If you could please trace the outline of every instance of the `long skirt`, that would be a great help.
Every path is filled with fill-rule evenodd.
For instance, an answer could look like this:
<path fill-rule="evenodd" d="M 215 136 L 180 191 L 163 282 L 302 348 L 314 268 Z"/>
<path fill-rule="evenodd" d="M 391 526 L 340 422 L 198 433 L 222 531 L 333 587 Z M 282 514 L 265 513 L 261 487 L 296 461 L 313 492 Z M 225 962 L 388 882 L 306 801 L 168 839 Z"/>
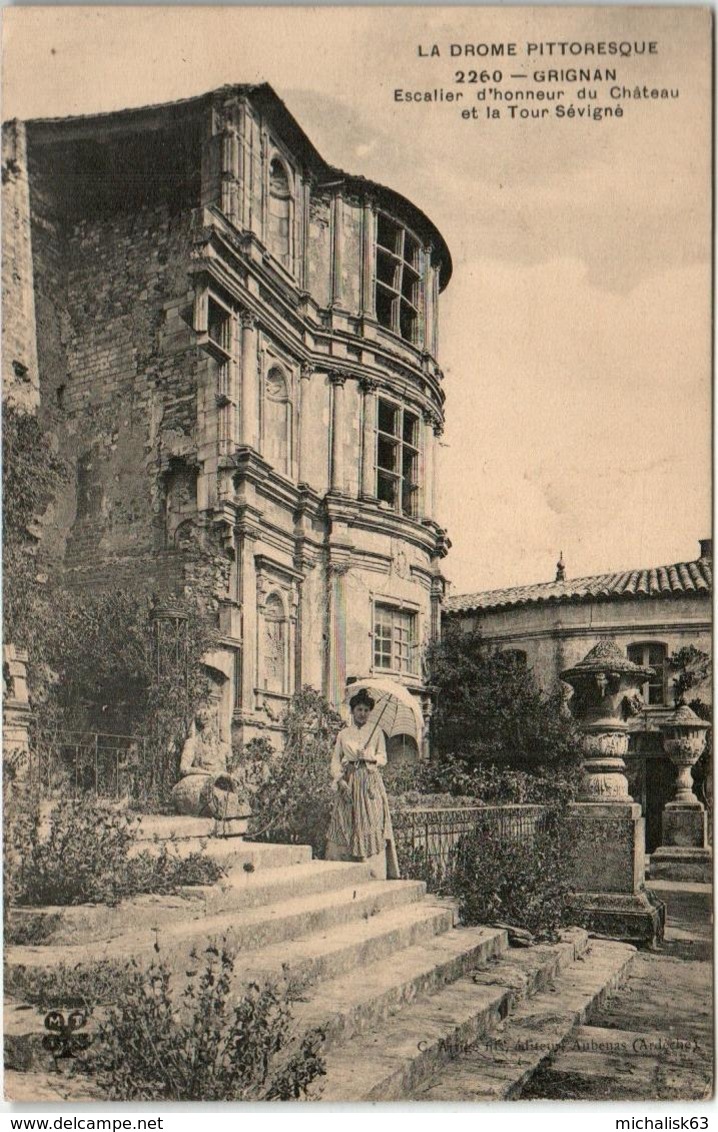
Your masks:
<path fill-rule="evenodd" d="M 364 763 L 350 764 L 344 775 L 350 789 L 339 789 L 334 804 L 327 837 L 327 860 L 364 861 L 369 863 L 372 876 L 378 879 L 398 879 L 400 875 L 387 795 L 380 771 L 374 766 Z"/>

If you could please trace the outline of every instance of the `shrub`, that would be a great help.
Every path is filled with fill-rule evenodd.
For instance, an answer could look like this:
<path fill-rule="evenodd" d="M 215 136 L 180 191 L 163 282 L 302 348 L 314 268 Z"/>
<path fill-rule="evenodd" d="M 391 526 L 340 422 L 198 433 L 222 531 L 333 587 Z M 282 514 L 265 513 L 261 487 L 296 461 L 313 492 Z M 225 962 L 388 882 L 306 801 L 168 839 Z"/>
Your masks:
<path fill-rule="evenodd" d="M 177 779 L 180 750 L 194 714 L 210 693 L 210 681 L 201 659 L 216 637 L 193 603 L 177 602 L 181 617 L 177 634 L 161 641 L 152 598 L 127 590 L 78 595 L 59 588 L 47 602 L 42 643 L 35 648 L 29 673 L 32 711 L 31 747 L 55 771 L 63 770 L 58 740 L 66 730 L 142 736 L 134 746 L 128 784 L 134 798 L 146 809 L 161 809 Z M 112 784 L 117 753 L 112 742 L 107 751 L 87 752 L 87 785 L 94 786 L 94 774 Z"/>
<path fill-rule="evenodd" d="M 51 968 L 35 968 L 31 966 L 10 967 L 6 975 L 5 987 L 6 993 L 41 1010 L 81 1008 L 89 1017 L 97 1008 L 119 1000 L 127 981 L 127 965 L 104 960 L 89 966 L 61 964 Z"/>
<path fill-rule="evenodd" d="M 435 760 L 418 764 L 413 768 L 410 776 L 402 766 L 399 774 L 393 774 L 390 767 L 384 777 L 393 807 L 452 805 L 550 804 L 559 800 L 566 801 L 575 799 L 581 782 L 581 765 L 573 762 L 562 768 L 550 768 L 542 772 L 538 768 L 531 772 L 485 762 L 472 762 L 465 756 L 447 753 Z"/>
<path fill-rule="evenodd" d="M 457 753 L 467 769 L 484 764 L 535 774 L 579 764 L 582 756 L 579 732 L 575 723 L 562 709 L 562 698 L 559 693 L 549 696 L 540 691 L 530 671 L 514 654 L 490 651 L 478 632 L 463 634 L 458 627 L 450 625 L 440 641 L 431 646 L 427 656 L 431 683 L 437 691 L 436 707 L 432 720 L 434 745 L 440 757 L 450 752 Z"/>
<path fill-rule="evenodd" d="M 573 891 L 568 878 L 572 835 L 570 823 L 561 809 L 557 807 L 548 811 L 545 822 L 539 826 L 533 836 L 507 840 L 493 824 L 480 825 L 458 843 L 454 861 L 452 892 L 458 898 L 460 915 L 465 924 L 504 922 L 528 930 L 541 938 L 555 938 L 558 929 L 567 923 L 567 900 Z"/>
<path fill-rule="evenodd" d="M 235 959 L 225 946 L 210 945 L 196 969 L 190 971 L 183 991 L 176 990 L 170 968 L 158 957 L 147 970 L 128 968 L 122 992 L 100 1021 L 95 1051 L 85 1064 L 109 1099 L 125 1101 L 207 1101 L 290 1100 L 305 1097 L 310 1086 L 324 1070 L 321 1054 L 323 1035 L 317 1030 L 301 1035 L 293 1030 L 291 1008 L 293 993 L 287 979 L 246 985 L 239 994 L 233 983 Z"/>
<path fill-rule="evenodd" d="M 2 524 L 3 546 L 3 638 L 25 648 L 31 648 L 42 631 L 41 619 L 36 615 L 43 588 L 38 576 L 37 552 L 40 521 L 55 497 L 60 484 L 68 477 L 68 467 L 52 448 L 36 416 L 6 402 L 3 406 L 2 434 L 3 446 L 3 507 Z"/>
<path fill-rule="evenodd" d="M 91 796 L 76 798 L 64 796 L 54 806 L 46 820 L 37 801 L 29 819 L 15 835 L 9 849 L 19 860 L 15 873 L 13 895 L 16 903 L 27 905 L 71 905 L 89 902 L 113 904 L 139 893 L 171 894 L 183 885 L 214 883 L 222 874 L 222 869 L 213 859 L 196 852 L 182 859 L 165 844 L 156 855 L 147 851 L 131 857 L 130 850 L 135 841 L 139 819 Z"/>
<path fill-rule="evenodd" d="M 238 758 L 236 771 L 243 782 L 254 786 L 250 835 L 256 839 L 313 845 L 315 856 L 323 856 L 334 796 L 330 776 L 330 761 L 337 734 L 342 725 L 342 719 L 314 689 L 305 687 L 292 698 L 282 722 L 286 735 L 283 751 L 276 754 L 264 739 L 252 741 Z"/>

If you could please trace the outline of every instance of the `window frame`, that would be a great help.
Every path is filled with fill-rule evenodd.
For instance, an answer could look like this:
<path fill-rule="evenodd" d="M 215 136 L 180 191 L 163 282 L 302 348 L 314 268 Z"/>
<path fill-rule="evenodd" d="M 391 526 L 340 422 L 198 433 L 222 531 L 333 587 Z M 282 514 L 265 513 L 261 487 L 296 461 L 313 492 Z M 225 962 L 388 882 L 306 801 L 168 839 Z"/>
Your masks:
<path fill-rule="evenodd" d="M 378 596 L 372 602 L 371 610 L 372 620 L 371 638 L 372 646 L 371 671 L 376 673 L 415 677 L 419 675 L 419 645 L 420 641 L 419 620 L 419 610 Z M 377 629 L 380 614 L 389 615 L 389 635 L 382 638 L 383 643 L 388 643 L 389 648 L 381 651 L 388 657 L 390 662 L 389 666 L 378 663 L 378 659 L 382 654 L 377 648 L 379 641 Z M 405 619 L 410 634 L 405 647 L 400 639 L 397 646 L 396 630 L 398 619 Z M 402 666 L 402 654 L 405 648 L 406 666 Z"/>
<path fill-rule="evenodd" d="M 296 253 L 295 225 L 296 211 L 296 180 L 293 167 L 274 144 L 268 154 L 266 169 L 265 246 L 268 254 L 281 270 L 293 277 L 295 269 Z M 288 203 L 287 228 L 287 255 L 285 260 L 277 253 L 277 249 L 273 247 L 270 233 L 271 221 L 271 203 L 273 199 L 286 199 Z M 275 161 L 279 163 L 285 175 L 287 186 L 287 198 L 272 193 L 272 179 L 271 174 L 272 166 Z"/>
<path fill-rule="evenodd" d="M 668 648 L 665 642 L 659 641 L 636 641 L 627 645 L 626 655 L 629 660 L 642 666 L 656 669 L 658 674 L 656 678 L 650 678 L 641 685 L 640 694 L 647 709 L 665 707 L 667 703 Z M 649 656 L 651 648 L 660 648 L 663 655 L 661 665 L 657 666 L 655 661 L 651 663 Z M 658 678 L 660 678 L 660 701 L 651 700 L 651 688 L 658 689 Z M 635 659 L 640 649 L 640 659 Z"/>
<path fill-rule="evenodd" d="M 424 253 L 421 241 L 411 229 L 383 210 L 378 210 L 374 238 L 374 310 L 379 326 L 419 349 L 422 343 L 422 313 L 425 301 Z M 395 230 L 394 248 L 380 241 L 382 221 L 388 222 Z M 405 308 L 410 312 L 412 331 L 407 335 L 402 330 Z M 383 262 L 385 268 L 394 271 L 392 282 L 380 277 L 380 266 Z M 406 256 L 407 238 L 415 248 L 415 260 Z M 380 295 L 388 304 L 388 319 L 381 315 Z M 413 292 L 410 298 L 406 282 L 408 276 Z"/>
<path fill-rule="evenodd" d="M 401 402 L 381 394 L 377 398 L 375 424 L 374 485 L 376 499 L 407 519 L 419 519 L 422 465 L 422 446 L 421 415 L 419 411 Z M 381 477 L 393 479 L 398 486 L 394 503 L 383 497 L 379 489 Z M 382 405 L 388 406 L 395 415 L 396 431 L 391 433 L 381 428 Z M 380 455 L 382 442 L 387 446 L 391 445 L 396 453 L 395 469 L 380 464 Z M 411 452 L 416 476 L 412 482 L 405 472 L 405 452 Z M 405 425 L 407 414 L 414 420 L 414 444 L 407 439 Z M 410 503 L 405 507 L 407 495 Z"/>

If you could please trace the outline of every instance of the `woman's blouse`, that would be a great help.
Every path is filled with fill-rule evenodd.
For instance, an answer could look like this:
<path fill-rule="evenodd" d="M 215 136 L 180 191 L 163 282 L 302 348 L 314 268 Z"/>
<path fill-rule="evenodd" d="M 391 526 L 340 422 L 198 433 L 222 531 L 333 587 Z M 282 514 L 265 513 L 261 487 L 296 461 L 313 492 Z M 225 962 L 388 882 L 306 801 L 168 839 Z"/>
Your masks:
<path fill-rule="evenodd" d="M 378 727 L 372 731 L 372 725 L 367 724 L 360 728 L 352 723 L 338 733 L 331 763 L 331 779 L 335 784 L 342 776 L 344 766 L 349 762 L 366 761 L 378 766 L 384 766 L 387 762 L 385 739 L 383 731 Z"/>

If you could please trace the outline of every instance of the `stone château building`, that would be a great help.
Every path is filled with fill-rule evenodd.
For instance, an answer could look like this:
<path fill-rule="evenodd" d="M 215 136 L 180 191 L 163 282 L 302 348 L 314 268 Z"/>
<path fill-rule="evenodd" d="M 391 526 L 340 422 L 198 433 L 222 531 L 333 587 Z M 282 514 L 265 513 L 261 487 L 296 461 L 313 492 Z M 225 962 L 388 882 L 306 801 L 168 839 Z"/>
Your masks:
<path fill-rule="evenodd" d="M 632 794 L 643 806 L 646 819 L 646 842 L 649 852 L 661 844 L 661 817 L 665 803 L 672 798 L 676 772 L 664 752 L 659 726 L 673 706 L 673 670 L 670 658 L 689 645 L 711 655 L 712 634 L 712 540 L 703 538 L 696 561 L 573 579 L 567 578 L 562 556 L 558 564 L 556 579 L 551 582 L 448 597 L 443 617 L 466 631 L 478 630 L 488 647 L 513 652 L 530 667 L 540 687 L 549 692 L 558 687 L 561 673 L 575 666 L 600 639 L 613 638 L 630 661 L 653 669 L 653 675 L 643 686 L 644 711 L 631 721 L 631 749 L 627 763 Z M 690 693 L 708 704 L 712 698 L 709 680 Z"/>
<path fill-rule="evenodd" d="M 349 678 L 383 674 L 411 688 L 429 712 L 421 660 L 423 647 L 439 630 L 447 538 L 436 514 L 436 447 L 443 420 L 442 374 L 437 361 L 439 295 L 451 278 L 451 257 L 441 234 L 419 208 L 393 190 L 330 166 L 320 155 L 271 87 L 235 85 L 172 104 L 67 119 L 9 122 L 4 129 L 3 180 L 10 206 L 5 218 L 5 379 L 36 411 L 75 473 L 44 524 L 43 552 L 49 567 L 77 589 L 128 587 L 162 596 L 195 595 L 216 620 L 222 645 L 212 662 L 221 676 L 223 726 L 236 743 L 277 727 L 293 690 L 310 683 L 337 704 Z"/>

